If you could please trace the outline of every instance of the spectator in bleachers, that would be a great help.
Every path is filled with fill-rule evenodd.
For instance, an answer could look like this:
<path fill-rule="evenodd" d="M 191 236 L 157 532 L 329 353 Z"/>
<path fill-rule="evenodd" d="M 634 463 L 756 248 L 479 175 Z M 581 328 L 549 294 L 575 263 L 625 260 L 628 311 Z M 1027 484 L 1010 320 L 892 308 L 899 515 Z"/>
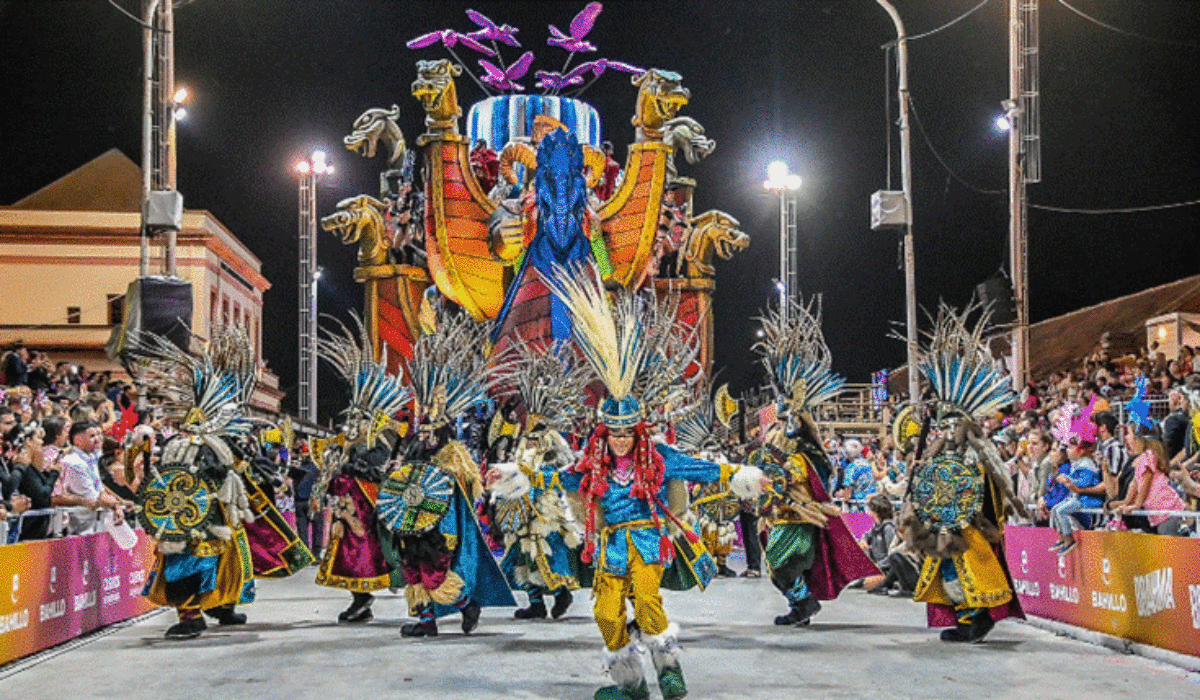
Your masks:
<path fill-rule="evenodd" d="M 870 462 L 863 456 L 863 446 L 859 440 L 851 438 L 845 441 L 843 445 L 847 460 L 842 497 L 861 502 L 865 500 L 876 493 L 876 484 Z"/>
<path fill-rule="evenodd" d="M 29 498 L 31 510 L 44 510 L 55 506 L 53 495 L 60 473 L 59 466 L 60 451 L 50 448 L 55 443 L 60 443 L 67 437 L 63 433 L 64 421 L 60 418 L 49 417 L 45 420 L 40 428 L 28 441 L 26 450 L 28 467 L 23 472 L 20 491 Z M 50 517 L 45 515 L 26 517 L 22 525 L 20 536 L 21 541 L 44 539 L 49 536 Z"/>
<path fill-rule="evenodd" d="M 1068 492 L 1050 511 L 1050 522 L 1059 534 L 1059 539 L 1049 550 L 1064 556 L 1076 546 L 1073 530 L 1090 528 L 1092 520 L 1090 516 L 1079 514 L 1082 508 L 1097 508 L 1103 505 L 1104 488 L 1098 467 L 1093 458 L 1095 443 L 1090 441 L 1088 436 L 1072 435 L 1068 441 L 1067 455 L 1069 460 L 1067 473 L 1057 475 L 1055 481 L 1066 488 Z"/>
<path fill-rule="evenodd" d="M 28 381 L 28 367 L 27 362 L 29 358 L 28 350 L 23 343 L 17 342 L 0 360 L 0 384 L 8 386 L 26 386 Z"/>
<path fill-rule="evenodd" d="M 1162 422 L 1162 443 L 1169 462 L 1183 451 L 1187 443 L 1188 430 L 1190 426 L 1190 419 L 1187 412 L 1189 400 L 1184 389 L 1180 387 L 1172 390 L 1168 396 L 1169 415 Z"/>
<path fill-rule="evenodd" d="M 1185 510 L 1186 505 L 1172 486 L 1168 473 L 1168 461 L 1163 443 L 1153 429 L 1139 426 L 1126 432 L 1126 445 L 1130 453 L 1137 456 L 1134 463 L 1134 476 L 1126 498 L 1112 504 L 1113 511 L 1119 514 L 1127 514 L 1141 509 L 1163 511 Z M 1146 515 L 1149 527 L 1159 534 L 1168 535 L 1178 535 L 1181 522 L 1180 517 L 1163 514 Z"/>
<path fill-rule="evenodd" d="M 1096 456 L 1105 489 L 1105 500 L 1110 501 L 1123 499 L 1127 493 L 1129 484 L 1133 477 L 1133 462 L 1122 441 L 1117 435 L 1118 421 L 1115 415 L 1110 411 L 1093 414 L 1091 421 L 1097 425 L 1097 436 L 1099 441 Z"/>
<path fill-rule="evenodd" d="M 1099 386 L 1095 380 L 1089 380 L 1082 385 L 1081 396 L 1080 398 L 1082 405 L 1086 406 L 1090 405 L 1093 398 L 1097 401 L 1093 408 L 1093 413 L 1097 413 L 1110 410 L 1110 404 L 1099 392 Z"/>

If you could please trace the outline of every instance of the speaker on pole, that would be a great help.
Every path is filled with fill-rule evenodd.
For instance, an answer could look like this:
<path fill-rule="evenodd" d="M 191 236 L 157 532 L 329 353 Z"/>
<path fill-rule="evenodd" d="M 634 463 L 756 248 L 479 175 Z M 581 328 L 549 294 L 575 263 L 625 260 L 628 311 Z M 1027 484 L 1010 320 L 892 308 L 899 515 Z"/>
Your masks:
<path fill-rule="evenodd" d="M 1016 322 L 1016 314 L 1015 301 L 1012 289 L 1007 279 L 999 274 L 981 283 L 976 286 L 976 293 L 985 306 L 991 310 L 992 314 L 991 320 L 993 324 L 998 325 L 1010 324 Z"/>
<path fill-rule="evenodd" d="M 137 279 L 130 283 L 123 304 L 123 317 L 121 325 L 114 328 L 107 349 L 111 358 L 125 353 L 140 332 L 150 332 L 165 338 L 185 352 L 189 352 L 191 337 L 192 303 L 192 286 L 190 281 L 174 277 L 162 276 L 152 276 Z"/>

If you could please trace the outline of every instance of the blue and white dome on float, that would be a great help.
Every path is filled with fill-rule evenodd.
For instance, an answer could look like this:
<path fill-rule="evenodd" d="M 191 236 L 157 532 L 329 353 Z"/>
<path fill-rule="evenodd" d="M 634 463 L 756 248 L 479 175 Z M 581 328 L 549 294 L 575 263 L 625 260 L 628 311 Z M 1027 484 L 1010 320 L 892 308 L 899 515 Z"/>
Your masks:
<path fill-rule="evenodd" d="M 490 148 L 500 151 L 508 143 L 518 138 L 528 138 L 532 131 L 534 118 L 540 114 L 552 117 L 565 124 L 568 130 L 574 134 L 579 143 L 599 148 L 601 141 L 601 125 L 598 112 L 591 105 L 573 98 L 554 96 L 512 94 L 489 97 L 471 106 L 467 119 L 467 133 L 472 147 L 479 139 L 486 139 Z"/>

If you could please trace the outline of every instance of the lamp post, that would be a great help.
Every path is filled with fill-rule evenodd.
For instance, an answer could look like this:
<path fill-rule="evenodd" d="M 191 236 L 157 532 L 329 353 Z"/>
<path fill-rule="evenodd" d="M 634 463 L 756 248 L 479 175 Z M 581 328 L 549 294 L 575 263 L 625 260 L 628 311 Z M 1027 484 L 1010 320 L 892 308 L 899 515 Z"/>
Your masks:
<path fill-rule="evenodd" d="M 897 88 L 899 107 L 899 128 L 900 134 L 902 201 L 900 206 L 904 231 L 903 245 L 905 266 L 906 306 L 906 333 L 908 388 L 910 401 L 915 405 L 919 399 L 919 387 L 917 363 L 917 326 L 914 243 L 912 225 L 911 146 L 909 119 L 907 38 L 902 21 L 895 7 L 887 0 L 877 0 L 878 4 L 888 13 L 895 26 L 897 34 Z M 889 200 L 885 195 L 894 193 L 880 192 L 875 195 L 882 202 Z M 873 223 L 873 228 L 883 228 L 883 223 L 877 226 Z"/>
<path fill-rule="evenodd" d="M 299 365 L 298 380 L 299 418 L 315 425 L 317 418 L 317 360 L 316 349 L 317 327 L 317 283 L 323 271 L 316 265 L 316 244 L 317 216 L 316 187 L 320 176 L 333 173 L 333 168 L 326 161 L 325 153 L 317 149 L 309 157 L 298 162 L 295 167 L 299 175 L 299 246 L 298 309 Z"/>
<path fill-rule="evenodd" d="M 771 162 L 767 170 L 768 177 L 763 187 L 779 197 L 780 203 L 780 272 L 776 284 L 780 297 L 780 312 L 785 321 L 790 316 L 790 299 L 798 287 L 798 276 L 796 260 L 797 254 L 796 192 L 802 184 L 800 175 L 789 173 L 788 165 L 782 161 Z"/>

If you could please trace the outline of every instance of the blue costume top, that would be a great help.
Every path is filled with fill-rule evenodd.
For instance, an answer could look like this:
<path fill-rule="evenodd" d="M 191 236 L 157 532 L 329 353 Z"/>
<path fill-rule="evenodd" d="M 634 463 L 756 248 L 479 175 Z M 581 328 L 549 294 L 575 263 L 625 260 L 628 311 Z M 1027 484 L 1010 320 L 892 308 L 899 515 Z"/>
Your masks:
<path fill-rule="evenodd" d="M 850 462 L 846 467 L 845 484 L 852 490 L 851 499 L 864 500 L 876 493 L 876 484 L 869 461 L 860 457 Z"/>
<path fill-rule="evenodd" d="M 627 575 L 629 568 L 628 554 L 630 541 L 646 564 L 669 564 L 660 560 L 659 544 L 662 533 L 654 527 L 651 504 L 630 494 L 632 482 L 622 485 L 610 473 L 607 488 L 598 505 L 608 526 L 601 534 L 602 566 L 606 572 L 615 575 Z M 667 502 L 667 481 L 672 480 L 684 480 L 693 482 L 708 483 L 721 481 L 722 467 L 716 463 L 692 457 L 663 444 L 656 444 L 655 448 L 663 458 L 665 467 L 663 483 L 657 494 L 659 503 Z M 570 472 L 559 476 L 565 489 L 578 490 L 584 474 L 577 472 Z M 666 523 L 667 519 L 661 508 L 654 504 L 661 522 Z M 622 523 L 640 523 L 629 527 L 619 527 Z"/>

